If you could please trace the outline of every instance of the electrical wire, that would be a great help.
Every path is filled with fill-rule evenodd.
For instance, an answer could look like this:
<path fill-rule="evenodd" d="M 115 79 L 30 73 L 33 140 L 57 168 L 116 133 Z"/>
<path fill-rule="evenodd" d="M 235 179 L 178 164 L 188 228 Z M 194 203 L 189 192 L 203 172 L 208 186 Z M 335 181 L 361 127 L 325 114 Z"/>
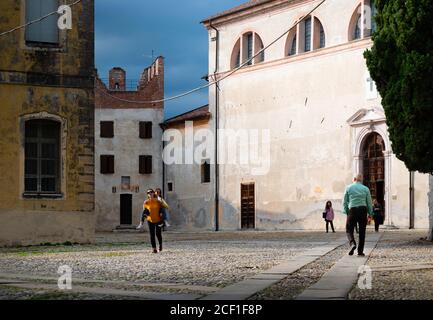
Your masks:
<path fill-rule="evenodd" d="M 258 56 L 260 55 L 266 50 L 273 45 L 287 34 L 299 24 L 307 17 L 310 15 L 326 2 L 326 0 L 322 0 L 319 4 L 314 7 L 311 11 L 307 13 L 296 21 L 296 23 L 286 31 L 250 58 L 228 73 L 220 78 L 206 84 L 207 85 L 200 86 L 190 90 L 174 96 L 162 99 L 150 101 L 139 101 L 124 99 L 118 97 L 110 94 L 106 91 L 95 87 L 98 91 L 116 100 L 128 103 L 143 104 L 153 104 L 162 103 L 178 99 L 207 88 L 213 85 L 218 85 L 219 83 L 232 75 L 249 63 Z M 216 75 L 213 76 L 216 78 Z"/>
<path fill-rule="evenodd" d="M 55 14 L 58 14 L 58 11 L 54 11 L 54 12 L 49 13 L 35 20 L 29 22 L 23 25 L 21 25 L 10 30 L 6 31 L 0 33 L 0 36 L 3 36 L 9 34 L 26 27 L 38 22 L 42 21 Z M 78 0 L 68 5 L 70 7 L 72 7 L 81 2 L 83 0 Z"/>

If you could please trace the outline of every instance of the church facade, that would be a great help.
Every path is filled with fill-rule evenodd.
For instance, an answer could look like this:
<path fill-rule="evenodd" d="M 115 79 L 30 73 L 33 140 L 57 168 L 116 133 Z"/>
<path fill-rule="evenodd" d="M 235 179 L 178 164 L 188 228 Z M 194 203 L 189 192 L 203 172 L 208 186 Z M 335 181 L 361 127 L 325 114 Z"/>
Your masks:
<path fill-rule="evenodd" d="M 217 182 L 219 228 L 225 230 L 253 228 L 266 230 L 281 229 L 323 229 L 322 212 L 328 199 L 333 202 L 337 228 L 344 228 L 345 216 L 342 212 L 342 200 L 346 185 L 350 184 L 355 174 L 361 173 L 374 198 L 385 207 L 385 224 L 390 226 L 428 228 L 428 176 L 409 172 L 393 153 L 387 130 L 386 120 L 379 95 L 368 71 L 363 54 L 373 44 L 371 35 L 375 28 L 374 17 L 374 3 L 369 0 L 337 0 L 324 2 L 313 0 L 263 0 L 250 2 L 208 18 L 202 22 L 209 32 L 209 80 L 223 79 L 217 86 L 211 85 L 209 92 L 209 110 L 213 116 L 208 125 L 215 130 L 257 130 L 269 133 L 269 140 L 250 139 L 249 145 L 269 154 L 270 164 L 266 172 L 257 173 L 247 165 L 219 163 L 217 174 L 212 170 Z M 291 30 L 266 49 L 261 51 L 289 29 Z M 228 76 L 232 72 L 244 64 L 242 68 Z"/>

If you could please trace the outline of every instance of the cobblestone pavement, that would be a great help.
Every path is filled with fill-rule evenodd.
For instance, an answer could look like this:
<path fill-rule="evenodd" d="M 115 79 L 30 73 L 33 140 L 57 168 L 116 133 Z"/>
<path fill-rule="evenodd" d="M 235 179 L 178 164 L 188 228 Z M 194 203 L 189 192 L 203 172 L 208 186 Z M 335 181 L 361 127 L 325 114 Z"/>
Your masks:
<path fill-rule="evenodd" d="M 313 262 L 307 265 L 296 272 L 290 275 L 278 283 L 262 291 L 250 298 L 250 300 L 291 300 L 315 283 L 348 251 L 347 246 L 344 245 L 337 248 Z"/>
<path fill-rule="evenodd" d="M 372 253 L 367 263 L 373 270 L 372 285 L 372 290 L 361 290 L 355 286 L 349 296 L 350 299 L 359 300 L 371 299 L 380 300 L 403 299 L 408 300 L 429 299 L 433 299 L 433 242 L 428 242 L 423 239 L 426 235 L 428 231 L 418 231 L 414 232 L 404 231 L 396 231 L 394 232 L 386 232 L 374 251 Z"/>
<path fill-rule="evenodd" d="M 150 299 L 146 294 L 172 294 L 202 296 L 216 291 L 220 288 L 249 278 L 317 246 L 336 240 L 343 233 L 329 234 L 322 232 L 253 232 L 183 233 L 169 232 L 164 234 L 165 245 L 163 253 L 152 254 L 149 247 L 148 234 L 138 233 L 117 233 L 97 234 L 97 243 L 90 245 L 75 245 L 43 246 L 0 249 L 0 299 L 66 299 L 75 300 L 98 299 Z M 426 236 L 426 231 L 386 231 L 367 263 L 373 270 L 373 285 L 371 290 L 352 289 L 349 299 L 433 299 L 433 243 L 419 239 Z M 253 299 L 291 299 L 316 282 L 342 257 L 347 253 L 347 246 L 342 246 L 312 262 L 280 282 L 254 296 Z M 57 268 L 66 264 L 73 268 L 73 288 L 84 287 L 92 292 L 60 292 L 53 290 L 58 278 Z M 20 279 L 31 285 L 22 287 L 6 285 L 12 279 Z"/>
<path fill-rule="evenodd" d="M 152 254 L 148 242 L 148 234 L 99 234 L 95 245 L 53 246 L 0 249 L 0 275 L 19 275 L 19 277 L 40 277 L 39 282 L 53 284 L 52 280 L 42 278 L 49 277 L 56 280 L 58 276 L 57 271 L 59 266 L 68 265 L 73 269 L 73 279 L 84 280 L 102 280 L 101 282 L 87 283 L 86 286 L 91 287 L 143 290 L 174 292 L 189 292 L 205 294 L 257 274 L 315 246 L 334 240 L 342 234 L 328 234 L 316 232 L 235 232 L 186 234 L 169 232 L 164 234 L 165 244 L 163 252 L 158 254 Z M 13 300 L 19 292 L 0 286 L 0 298 L 11 296 Z M 87 295 L 72 295 L 68 298 L 86 299 Z M 30 289 L 22 297 L 33 296 Z M 44 290 L 41 295 L 36 292 L 34 296 L 44 297 Z M 176 287 L 172 284 L 180 284 L 184 287 Z"/>

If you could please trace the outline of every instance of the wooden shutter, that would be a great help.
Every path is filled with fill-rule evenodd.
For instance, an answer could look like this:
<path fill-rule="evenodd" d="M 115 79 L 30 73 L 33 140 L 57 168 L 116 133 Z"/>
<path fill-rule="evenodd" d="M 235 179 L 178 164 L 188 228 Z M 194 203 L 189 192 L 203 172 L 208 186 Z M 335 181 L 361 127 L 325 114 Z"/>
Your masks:
<path fill-rule="evenodd" d="M 152 122 L 140 122 L 139 125 L 139 137 L 142 139 L 151 139 L 152 137 Z"/>
<path fill-rule="evenodd" d="M 112 121 L 101 121 L 100 124 L 100 137 L 103 138 L 113 138 L 114 136 L 114 122 Z"/>
<path fill-rule="evenodd" d="M 139 157 L 139 173 L 142 174 L 152 174 L 152 156 L 144 155 Z"/>
<path fill-rule="evenodd" d="M 100 158 L 100 173 L 103 174 L 114 174 L 114 155 L 101 155 Z"/>
<path fill-rule="evenodd" d="M 59 18 L 58 14 L 54 14 L 39 22 L 33 24 L 26 27 L 26 41 L 30 42 L 34 42 L 55 44 L 59 42 L 59 30 L 57 24 L 58 18 Z M 59 5 L 58 0 L 26 0 L 26 22 L 33 21 L 42 17 L 50 13 L 58 10 Z"/>
<path fill-rule="evenodd" d="M 251 59 L 253 55 L 253 34 L 251 33 L 250 32 L 247 36 L 247 60 Z M 248 62 L 248 65 L 250 65 L 252 64 L 252 60 Z"/>
<path fill-rule="evenodd" d="M 311 26 L 312 22 L 311 17 L 310 17 L 306 19 L 304 23 L 305 30 L 304 37 L 305 44 L 304 45 L 304 51 L 307 52 L 311 51 Z"/>

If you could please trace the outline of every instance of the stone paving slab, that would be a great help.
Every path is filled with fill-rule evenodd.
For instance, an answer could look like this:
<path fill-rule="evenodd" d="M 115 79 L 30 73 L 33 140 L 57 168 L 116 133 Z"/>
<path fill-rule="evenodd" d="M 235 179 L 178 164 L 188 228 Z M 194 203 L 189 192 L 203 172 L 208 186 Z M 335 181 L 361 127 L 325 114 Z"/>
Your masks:
<path fill-rule="evenodd" d="M 320 257 L 326 254 L 348 241 L 344 236 L 339 239 L 320 247 L 315 247 L 304 252 L 279 265 L 278 265 L 251 278 L 226 287 L 213 294 L 207 295 L 200 300 L 245 300 L 257 293 L 277 283 L 292 273 L 300 269 L 306 265 L 316 260 Z"/>
<path fill-rule="evenodd" d="M 315 284 L 308 288 L 295 299 L 297 300 L 325 300 L 346 299 L 351 289 L 358 279 L 358 273 L 359 267 L 366 264 L 369 256 L 379 241 L 382 234 L 367 234 L 367 238 L 364 251 L 366 257 L 358 257 L 356 253 L 352 256 L 345 255 Z"/>

